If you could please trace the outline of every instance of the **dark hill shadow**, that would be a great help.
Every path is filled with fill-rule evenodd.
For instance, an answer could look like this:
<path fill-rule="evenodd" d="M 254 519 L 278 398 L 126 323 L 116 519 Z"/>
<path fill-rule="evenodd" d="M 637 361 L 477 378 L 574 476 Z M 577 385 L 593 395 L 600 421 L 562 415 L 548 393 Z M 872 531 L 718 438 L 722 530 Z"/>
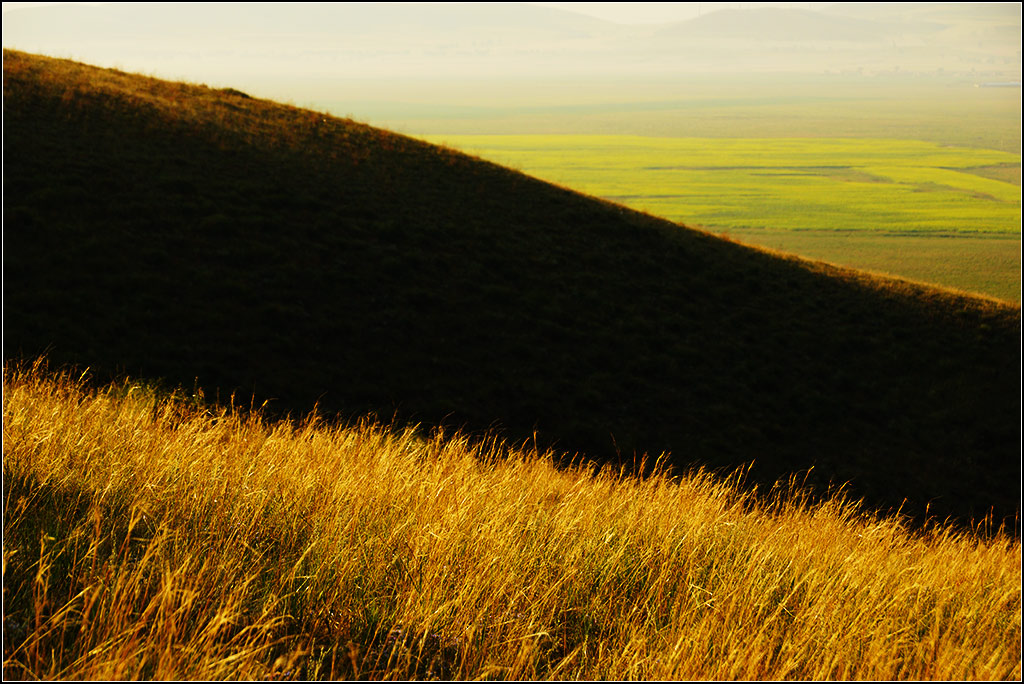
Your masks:
<path fill-rule="evenodd" d="M 813 466 L 813 485 L 845 482 L 871 505 L 966 519 L 988 513 L 1012 521 L 1020 505 L 1020 308 L 774 256 L 555 187 L 475 159 L 355 123 L 227 93 L 5 52 L 4 121 L 4 359 L 48 353 L 52 361 L 89 365 L 97 375 L 124 373 L 205 388 L 209 396 L 269 399 L 277 411 L 363 413 L 482 431 L 499 426 L 512 441 L 531 439 L 600 460 L 632 463 L 635 456 L 671 451 L 671 463 L 730 468 L 754 460 L 753 479 L 767 483 Z"/>

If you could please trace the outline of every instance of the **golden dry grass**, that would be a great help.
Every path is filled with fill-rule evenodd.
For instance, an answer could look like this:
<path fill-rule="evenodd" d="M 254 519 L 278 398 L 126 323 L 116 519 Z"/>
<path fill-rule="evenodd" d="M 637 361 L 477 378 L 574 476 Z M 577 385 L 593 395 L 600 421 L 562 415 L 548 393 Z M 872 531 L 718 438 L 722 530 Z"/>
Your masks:
<path fill-rule="evenodd" d="M 129 384 L 91 392 L 70 376 L 7 370 L 4 376 L 4 672 L 7 677 L 57 679 L 204 679 L 280 677 L 644 679 L 1020 679 L 1021 669 L 1020 541 L 1002 537 L 987 539 L 939 526 L 915 536 L 893 519 L 874 519 L 839 499 L 814 507 L 794 493 L 760 505 L 737 485 L 707 476 L 628 478 L 583 467 L 558 471 L 546 455 L 471 444 L 460 435 L 419 436 L 372 426 L 334 427 L 309 421 L 273 423 Z"/>
<path fill-rule="evenodd" d="M 130 382 L 94 392 L 68 374 L 49 374 L 38 368 L 4 370 L 4 675 L 19 678 L 369 678 L 738 679 L 1019 679 L 1021 675 L 1020 541 L 937 528 L 913 534 L 894 520 L 872 518 L 840 499 L 813 506 L 794 490 L 765 504 L 744 493 L 737 481 L 719 482 L 709 476 L 631 478 L 581 467 L 557 471 L 548 455 L 472 443 L 458 435 L 419 436 L 370 425 L 335 427 L 314 420 L 267 423 L 260 416 L 160 394 Z"/>

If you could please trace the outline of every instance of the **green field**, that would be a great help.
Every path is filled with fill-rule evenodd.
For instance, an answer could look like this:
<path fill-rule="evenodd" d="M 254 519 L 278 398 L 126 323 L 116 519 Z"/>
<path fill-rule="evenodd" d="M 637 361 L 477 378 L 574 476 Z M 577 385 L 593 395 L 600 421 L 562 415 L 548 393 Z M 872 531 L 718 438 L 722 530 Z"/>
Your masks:
<path fill-rule="evenodd" d="M 748 244 L 755 244 L 828 262 L 850 264 L 864 270 L 921 281 L 941 283 L 948 287 L 985 294 L 1009 301 L 1021 302 L 1021 281 L 1020 236 L 976 235 L 951 236 L 945 235 L 896 235 L 871 232 L 795 231 L 768 229 L 727 230 L 724 235 Z"/>
<path fill-rule="evenodd" d="M 447 144 L 553 182 L 679 222 L 729 234 L 743 240 L 826 260 L 1020 301 L 1020 155 L 996 150 L 962 148 L 915 140 L 774 138 L 756 139 L 661 138 L 633 136 L 558 135 L 446 136 L 427 136 L 431 142 Z"/>

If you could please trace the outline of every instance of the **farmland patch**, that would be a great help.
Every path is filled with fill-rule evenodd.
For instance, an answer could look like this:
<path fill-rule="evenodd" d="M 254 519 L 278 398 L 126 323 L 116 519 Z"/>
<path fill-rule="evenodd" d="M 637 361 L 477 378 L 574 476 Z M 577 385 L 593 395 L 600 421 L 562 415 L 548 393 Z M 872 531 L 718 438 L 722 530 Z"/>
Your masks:
<path fill-rule="evenodd" d="M 813 245 L 812 251 L 796 253 L 854 266 L 1019 300 L 1020 276 L 1020 155 L 996 150 L 955 147 L 927 141 L 853 138 L 802 138 L 724 139 L 578 135 L 431 136 L 430 141 L 448 144 L 549 181 L 685 224 L 753 239 L 771 233 L 773 246 L 796 250 Z M 928 254 L 939 260 L 932 268 L 913 255 Z M 846 238 L 830 248 L 825 241 L 840 234 Z M 931 240 L 912 248 L 908 246 L 916 237 Z M 936 237 L 974 238 L 941 243 Z M 785 231 L 800 233 L 782 240 Z"/>

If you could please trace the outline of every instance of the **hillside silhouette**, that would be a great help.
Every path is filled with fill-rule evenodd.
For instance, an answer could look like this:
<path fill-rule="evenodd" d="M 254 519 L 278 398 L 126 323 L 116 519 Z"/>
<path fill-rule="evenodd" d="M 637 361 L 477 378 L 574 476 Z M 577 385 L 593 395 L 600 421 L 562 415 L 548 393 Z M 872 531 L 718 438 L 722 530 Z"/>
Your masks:
<path fill-rule="evenodd" d="M 344 119 L 254 98 L 235 90 L 176 83 L 4 50 L 4 360 L 47 355 L 52 362 L 88 366 L 97 379 L 125 374 L 203 390 L 208 398 L 263 403 L 280 412 L 362 415 L 487 432 L 625 466 L 669 450 L 672 466 L 734 468 L 753 461 L 751 480 L 765 484 L 811 468 L 811 485 L 849 482 L 851 494 L 912 516 L 1014 519 L 1020 504 L 1020 307 L 768 253 L 560 188 L 478 159 Z"/>

